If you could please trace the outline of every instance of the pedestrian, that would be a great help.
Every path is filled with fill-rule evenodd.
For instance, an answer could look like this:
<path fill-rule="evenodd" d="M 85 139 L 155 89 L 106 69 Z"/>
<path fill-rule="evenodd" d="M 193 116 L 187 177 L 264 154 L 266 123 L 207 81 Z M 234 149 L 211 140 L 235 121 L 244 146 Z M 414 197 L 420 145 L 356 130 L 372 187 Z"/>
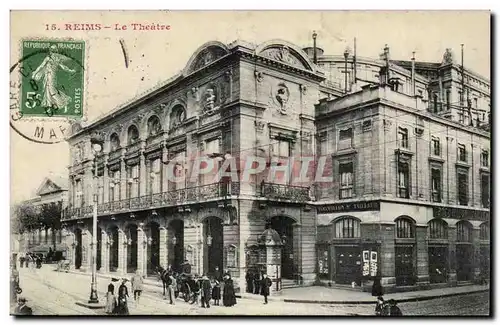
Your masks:
<path fill-rule="evenodd" d="M 383 296 L 383 286 L 382 288 L 381 280 L 379 276 L 378 276 L 374 278 L 374 281 L 372 287 L 372 296 L 376 297 Z"/>
<path fill-rule="evenodd" d="M 214 300 L 214 305 L 218 306 L 220 305 L 221 291 L 221 286 L 219 280 L 215 279 L 215 283 L 212 290 L 212 297 Z"/>
<path fill-rule="evenodd" d="M 10 273 L 10 277 L 11 291 L 10 289 L 11 295 L 11 304 L 15 304 L 17 300 L 17 294 L 18 294 L 20 290 L 19 279 L 19 272 L 16 267 L 16 264 L 11 264 Z"/>
<path fill-rule="evenodd" d="M 386 307 L 385 308 L 385 314 L 383 315 L 390 316 L 403 316 L 402 312 L 398 306 L 397 307 L 397 303 L 394 299 L 390 299 L 387 303 Z"/>
<path fill-rule="evenodd" d="M 129 315 L 128 302 L 129 295 L 128 293 L 128 289 L 126 285 L 127 279 L 123 279 L 122 283 L 119 288 L 118 291 L 118 302 L 117 307 L 116 314 L 121 315 Z"/>
<path fill-rule="evenodd" d="M 385 306 L 385 304 L 384 300 L 382 296 L 379 296 L 377 299 L 375 310 L 375 314 L 376 316 L 380 316 L 383 315 L 384 310 Z"/>
<path fill-rule="evenodd" d="M 134 295 L 134 299 L 137 303 L 138 305 L 140 298 L 141 294 L 143 290 L 143 276 L 141 275 L 139 270 L 137 270 L 135 274 L 131 279 L 131 283 L 132 289 Z"/>
<path fill-rule="evenodd" d="M 247 284 L 246 291 L 248 293 L 253 293 L 253 271 L 250 269 L 248 269 L 246 273 L 245 280 L 246 278 L 246 286 Z"/>
<path fill-rule="evenodd" d="M 177 285 L 176 282 L 175 278 L 173 275 L 173 273 L 170 273 L 166 276 L 168 276 L 167 283 L 167 290 L 170 301 L 170 304 L 175 305 L 175 298 L 176 300 L 175 293 L 175 289 Z"/>
<path fill-rule="evenodd" d="M 202 279 L 201 280 L 201 307 L 204 308 L 210 308 L 210 304 L 212 287 L 210 281 L 206 275 L 203 275 Z"/>
<path fill-rule="evenodd" d="M 268 304 L 268 297 L 270 294 L 270 288 L 272 284 L 272 282 L 270 278 L 269 278 L 267 274 L 265 274 L 262 279 L 261 282 L 261 295 L 265 296 L 264 297 L 264 304 Z"/>
<path fill-rule="evenodd" d="M 260 294 L 260 290 L 261 278 L 261 274 L 257 269 L 257 272 L 255 272 L 253 280 L 254 285 L 253 288 L 254 289 L 253 293 L 256 294 Z"/>
<path fill-rule="evenodd" d="M 18 300 L 18 305 L 15 309 L 14 313 L 15 315 L 24 316 L 29 316 L 33 315 L 33 309 L 26 305 L 27 300 L 23 297 L 20 297 Z"/>
<path fill-rule="evenodd" d="M 227 307 L 230 307 L 235 305 L 236 303 L 236 299 L 233 280 L 232 280 L 230 275 L 226 274 L 224 278 L 223 299 L 223 305 Z"/>
<path fill-rule="evenodd" d="M 20 266 L 20 268 L 23 268 L 24 266 L 25 257 L 21 255 L 19 258 Z"/>
<path fill-rule="evenodd" d="M 198 305 L 200 301 L 199 302 L 200 294 L 200 290 L 201 290 L 200 286 L 200 282 L 199 275 L 195 274 L 195 275 L 191 285 L 190 283 L 191 288 L 193 292 L 193 296 L 192 299 L 191 304 L 195 304 L 196 303 Z"/>
<path fill-rule="evenodd" d="M 214 278 L 220 282 L 222 280 L 221 273 L 218 266 L 215 266 L 215 269 L 213 274 Z"/>
<path fill-rule="evenodd" d="M 110 315 L 114 313 L 115 309 L 117 304 L 115 295 L 114 294 L 114 285 L 111 283 L 109 283 L 106 295 L 106 299 L 105 312 Z"/>

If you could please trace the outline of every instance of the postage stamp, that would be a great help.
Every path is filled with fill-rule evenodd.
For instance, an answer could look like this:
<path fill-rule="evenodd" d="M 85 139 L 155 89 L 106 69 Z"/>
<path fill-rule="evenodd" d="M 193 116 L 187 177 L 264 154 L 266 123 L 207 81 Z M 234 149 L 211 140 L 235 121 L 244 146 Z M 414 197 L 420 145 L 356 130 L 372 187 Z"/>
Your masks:
<path fill-rule="evenodd" d="M 20 68 L 21 72 L 20 88 L 21 92 L 20 111 L 23 116 L 56 116 L 77 118 L 83 116 L 84 96 L 84 71 L 85 41 L 51 40 L 22 40 L 22 53 L 23 61 Z"/>

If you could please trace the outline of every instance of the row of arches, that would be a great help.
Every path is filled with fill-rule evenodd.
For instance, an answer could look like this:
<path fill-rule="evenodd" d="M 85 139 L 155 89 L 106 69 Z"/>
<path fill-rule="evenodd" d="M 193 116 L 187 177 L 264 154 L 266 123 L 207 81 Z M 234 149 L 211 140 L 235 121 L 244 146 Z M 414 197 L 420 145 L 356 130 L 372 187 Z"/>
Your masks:
<path fill-rule="evenodd" d="M 360 228 L 361 220 L 351 216 L 342 216 L 331 221 L 335 229 L 335 238 L 361 238 L 361 233 Z M 406 216 L 402 216 L 395 219 L 395 238 L 404 239 L 411 239 L 415 238 L 415 233 L 416 223 L 414 219 Z M 449 225 L 444 219 L 432 219 L 427 224 L 429 239 L 448 239 L 448 231 Z M 471 242 L 473 237 L 472 235 L 473 226 L 468 220 L 460 220 L 455 224 L 456 230 L 456 242 Z M 480 225 L 479 240 L 489 240 L 490 229 L 488 222 L 484 222 Z"/>
<path fill-rule="evenodd" d="M 146 255 L 145 260 L 145 270 L 148 275 L 155 274 L 157 266 L 165 267 L 169 265 L 175 270 L 180 271 L 181 265 L 187 258 L 185 250 L 184 221 L 179 219 L 173 219 L 165 229 L 167 233 L 163 239 L 160 234 L 162 227 L 159 222 L 152 221 L 141 227 L 140 224 L 130 222 L 122 227 L 112 224 L 105 228 L 98 227 L 97 236 L 97 254 L 96 258 L 97 270 L 103 269 L 104 263 L 109 263 L 104 269 L 114 272 L 121 270 L 126 273 L 134 273 L 139 267 L 139 251 L 143 248 Z M 222 271 L 223 263 L 224 239 L 223 232 L 223 220 L 214 215 L 203 220 L 204 228 L 203 239 L 206 264 L 203 272 L 213 272 L 217 266 Z M 76 228 L 73 233 L 74 237 L 73 245 L 74 251 L 74 266 L 77 270 L 90 261 L 90 256 L 85 255 L 90 253 L 89 247 L 84 247 L 84 229 Z M 120 245 L 126 246 L 126 256 L 120 262 Z M 165 264 L 160 256 L 164 249 L 167 253 L 168 257 Z M 106 260 L 102 259 L 104 244 L 109 254 Z M 139 234 L 142 230 L 143 234 L 143 242 L 139 242 Z M 107 235 L 103 241 L 103 234 Z M 85 242 L 90 243 L 91 239 Z"/>
<path fill-rule="evenodd" d="M 184 106 L 180 104 L 176 104 L 172 109 L 168 119 L 163 124 L 161 118 L 157 115 L 151 115 L 143 125 L 137 124 L 133 124 L 129 125 L 125 132 L 122 134 L 115 132 L 111 134 L 109 139 L 110 143 L 110 151 L 114 151 L 119 149 L 125 145 L 133 145 L 141 139 L 145 139 L 156 136 L 165 130 L 169 130 L 178 126 L 184 122 L 186 118 L 186 111 Z"/>

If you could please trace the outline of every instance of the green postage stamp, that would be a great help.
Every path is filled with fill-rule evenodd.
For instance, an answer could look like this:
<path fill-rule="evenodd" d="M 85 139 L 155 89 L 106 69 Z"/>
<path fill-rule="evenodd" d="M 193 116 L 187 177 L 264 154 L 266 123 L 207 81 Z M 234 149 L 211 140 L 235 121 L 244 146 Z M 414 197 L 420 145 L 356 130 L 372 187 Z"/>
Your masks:
<path fill-rule="evenodd" d="M 79 118 L 83 117 L 84 93 L 84 75 L 85 41 L 55 40 L 22 40 L 22 47 L 21 88 L 21 95 L 20 110 L 23 116 L 54 116 Z"/>

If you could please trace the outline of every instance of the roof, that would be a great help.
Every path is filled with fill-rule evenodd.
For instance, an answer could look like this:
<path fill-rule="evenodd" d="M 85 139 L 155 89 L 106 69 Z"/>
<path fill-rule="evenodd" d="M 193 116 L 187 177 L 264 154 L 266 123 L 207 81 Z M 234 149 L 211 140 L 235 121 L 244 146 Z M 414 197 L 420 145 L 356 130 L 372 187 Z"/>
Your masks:
<path fill-rule="evenodd" d="M 55 175 L 50 175 L 44 178 L 44 179 L 39 187 L 35 193 L 39 196 L 49 194 L 54 192 L 67 191 L 68 189 L 68 179 L 62 175 L 58 175 L 54 174 Z"/>

